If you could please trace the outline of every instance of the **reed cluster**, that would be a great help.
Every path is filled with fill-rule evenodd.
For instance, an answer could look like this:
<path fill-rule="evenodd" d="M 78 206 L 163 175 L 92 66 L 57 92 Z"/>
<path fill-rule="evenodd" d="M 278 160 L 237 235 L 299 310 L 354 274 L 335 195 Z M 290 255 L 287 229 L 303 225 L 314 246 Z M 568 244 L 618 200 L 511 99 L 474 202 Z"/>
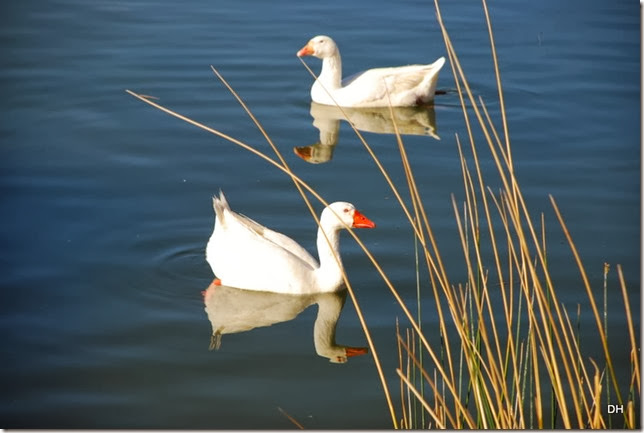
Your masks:
<path fill-rule="evenodd" d="M 346 276 L 345 283 L 363 328 L 378 374 L 394 428 L 483 428 L 506 429 L 531 428 L 639 428 L 640 375 L 638 336 L 635 331 L 622 270 L 617 266 L 630 344 L 630 369 L 627 382 L 623 380 L 624 372 L 617 372 L 606 331 L 607 326 L 568 228 L 554 198 L 550 195 L 550 201 L 577 265 L 571 272 L 578 272 L 591 309 L 571 318 L 566 306 L 561 302 L 548 263 L 544 214 L 535 219 L 528 208 L 515 173 L 500 75 L 487 5 L 483 2 L 497 82 L 501 132 L 496 128 L 483 99 L 474 97 L 435 0 L 435 9 L 453 74 L 467 132 L 466 144 L 456 135 L 462 171 L 464 200 L 459 201 L 452 195 L 452 206 L 460 237 L 467 280 L 458 282 L 451 280 L 445 268 L 401 135 L 395 134 L 407 182 L 397 186 L 359 131 L 354 129 L 365 149 L 380 170 L 405 214 L 417 242 L 418 278 L 429 286 L 434 308 L 429 312 L 420 309 L 429 294 L 418 292 L 417 305 L 408 305 L 373 256 L 350 228 L 350 233 L 369 258 L 402 310 L 406 328 L 397 330 L 399 383 L 395 399 L 357 298 Z M 133 96 L 167 113 L 247 149 L 290 176 L 317 223 L 318 218 L 308 196 L 329 205 L 316 191 L 293 172 L 257 119 L 223 77 L 213 68 L 215 74 L 237 99 L 273 149 L 276 159 L 245 143 L 157 104 L 151 98 L 128 91 Z M 591 314 L 597 328 L 582 331 L 596 336 L 603 353 L 603 358 L 594 360 L 583 354 L 578 323 L 580 314 Z M 494 162 L 494 172 L 484 173 L 479 162 L 479 152 L 489 152 Z M 439 329 L 424 330 L 420 312 L 438 316 Z M 618 424 L 606 410 L 607 404 L 621 405 L 624 409 Z M 500 180 L 501 189 L 493 191 L 485 180 L 491 176 Z M 475 131 L 485 137 L 482 143 L 475 143 Z"/>
<path fill-rule="evenodd" d="M 630 344 L 630 368 L 627 385 L 619 381 L 607 335 L 607 326 L 599 307 L 582 262 L 555 199 L 550 195 L 551 203 L 578 267 L 578 271 L 587 299 L 596 328 L 582 331 L 596 336 L 603 353 L 603 359 L 594 360 L 585 355 L 580 342 L 580 330 L 559 298 L 548 264 L 544 214 L 535 220 L 527 206 L 514 170 L 500 75 L 487 5 L 483 0 L 497 82 L 502 132 L 497 131 L 482 98 L 475 99 L 443 21 L 437 1 L 436 12 L 453 72 L 468 135 L 469 146 L 464 146 L 456 135 L 461 163 L 465 200 L 459 204 L 453 196 L 452 201 L 468 277 L 466 282 L 451 282 L 443 265 L 405 154 L 400 152 L 407 172 L 415 216 L 410 222 L 416 232 L 440 322 L 440 337 L 430 344 L 418 321 L 411 321 L 411 329 L 397 333 L 400 360 L 401 418 L 396 425 L 407 428 L 431 427 L 516 429 L 521 428 L 636 428 L 639 421 L 640 378 L 639 349 L 621 266 L 617 266 Z M 480 166 L 478 152 L 489 150 L 496 167 L 496 173 L 484 173 Z M 618 423 L 609 416 L 607 404 L 623 407 L 623 422 Z M 484 178 L 492 174 L 500 178 L 502 187 L 496 192 L 487 186 Z M 484 144 L 475 144 L 475 127 L 483 133 Z M 605 264 L 604 276 L 610 268 Z M 624 352 L 624 347 L 612 347 Z"/>

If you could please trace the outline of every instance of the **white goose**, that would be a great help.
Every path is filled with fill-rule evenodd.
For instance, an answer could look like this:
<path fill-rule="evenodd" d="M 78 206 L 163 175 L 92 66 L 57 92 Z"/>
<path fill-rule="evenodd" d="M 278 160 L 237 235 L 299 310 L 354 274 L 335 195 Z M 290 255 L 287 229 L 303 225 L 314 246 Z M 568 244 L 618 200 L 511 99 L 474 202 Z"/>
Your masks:
<path fill-rule="evenodd" d="M 269 229 L 247 217 L 232 211 L 221 192 L 219 198 L 213 196 L 213 206 L 216 215 L 214 229 L 206 248 L 206 258 L 215 275 L 217 284 L 249 290 L 263 291 L 292 294 L 309 294 L 339 291 L 344 286 L 342 276 L 342 265 L 339 253 L 339 231 L 345 227 L 362 228 L 372 228 L 376 225 L 354 208 L 352 204 L 344 202 L 335 202 L 326 207 L 321 214 L 317 240 L 317 245 L 320 262 L 316 261 L 303 247 L 287 236 Z"/>
<path fill-rule="evenodd" d="M 395 107 L 419 105 L 431 102 L 434 98 L 439 72 L 445 62 L 445 58 L 441 57 L 432 64 L 370 69 L 342 80 L 342 64 L 339 50 L 335 42 L 330 37 L 323 35 L 313 37 L 302 49 L 297 52 L 298 57 L 312 55 L 323 60 L 322 70 L 311 89 L 311 97 L 314 102 L 327 105 L 338 105 L 342 107 L 386 107 L 390 105 Z"/>

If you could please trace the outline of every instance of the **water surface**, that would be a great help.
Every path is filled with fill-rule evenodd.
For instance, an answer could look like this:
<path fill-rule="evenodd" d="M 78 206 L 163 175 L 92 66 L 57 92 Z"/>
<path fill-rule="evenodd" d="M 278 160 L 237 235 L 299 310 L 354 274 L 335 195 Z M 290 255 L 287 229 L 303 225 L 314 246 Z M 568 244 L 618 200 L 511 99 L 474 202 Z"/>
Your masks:
<path fill-rule="evenodd" d="M 317 308 L 308 308 L 294 320 L 225 337 L 221 350 L 208 352 L 211 330 L 200 293 L 213 279 L 203 253 L 214 222 L 210 197 L 222 188 L 234 208 L 314 249 L 314 225 L 289 178 L 248 152 L 142 104 L 124 92 L 127 88 L 160 98 L 158 102 L 269 152 L 268 145 L 208 66 L 214 65 L 248 103 L 295 171 L 330 200 L 349 200 L 379 226 L 361 235 L 405 297 L 415 298 L 413 237 L 386 184 L 346 123 L 342 121 L 332 159 L 322 164 L 307 164 L 292 151 L 320 140 L 310 113 L 310 77 L 294 54 L 312 35 L 329 33 L 340 45 L 346 75 L 370 67 L 434 61 L 445 53 L 433 6 L 426 2 L 265 2 L 53 1 L 44 3 L 28 0 L 4 6 L 0 38 L 3 49 L 0 72 L 3 90 L 0 157 L 2 298 L 0 322 L 5 354 L 0 420 L 5 427 L 54 428 L 292 428 L 281 407 L 308 428 L 389 428 L 391 424 L 371 357 L 364 356 L 336 365 L 315 354 L 312 331 Z M 586 297 L 549 203 L 548 193 L 557 199 L 594 285 L 601 288 L 603 263 L 622 264 L 633 305 L 639 305 L 640 271 L 639 9 L 632 1 L 514 2 L 506 0 L 490 3 L 518 177 L 535 216 L 544 211 L 549 228 L 550 258 L 562 301 L 573 311 Z M 433 112 L 436 136 L 408 135 L 405 140 L 452 282 L 467 280 L 449 196 L 465 199 L 454 134 L 466 135 L 449 65 L 442 70 L 438 87 L 448 92 L 437 97 Z M 442 3 L 444 17 L 474 92 L 484 98 L 496 119 L 499 107 L 481 3 L 457 0 Z M 396 381 L 395 319 L 403 314 L 354 242 L 345 235 L 342 255 L 392 384 Z M 397 182 L 405 182 L 393 136 L 368 132 L 364 134 Z M 356 346 L 366 345 L 352 305 L 348 301 L 338 324 L 338 339 Z M 611 296 L 611 336 L 626 347 L 620 298 Z M 609 278 L 611 293 L 619 294 L 615 272 Z M 593 330 L 590 314 L 582 318 L 585 329 Z M 426 327 L 436 326 L 436 318 L 426 314 Z M 484 153 L 482 165 L 491 168 L 491 159 Z M 316 72 L 320 62 L 306 59 Z M 428 291 L 426 312 L 433 305 Z"/>

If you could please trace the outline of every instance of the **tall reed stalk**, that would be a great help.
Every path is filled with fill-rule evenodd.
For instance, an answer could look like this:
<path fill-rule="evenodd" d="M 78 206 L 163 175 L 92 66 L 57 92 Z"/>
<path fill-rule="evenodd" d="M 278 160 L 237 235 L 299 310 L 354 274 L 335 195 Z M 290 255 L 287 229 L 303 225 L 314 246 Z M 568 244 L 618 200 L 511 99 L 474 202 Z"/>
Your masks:
<path fill-rule="evenodd" d="M 579 335 L 582 331 L 571 323 L 567 310 L 559 298 L 547 259 L 545 218 L 541 214 L 539 231 L 527 206 L 514 170 L 512 150 L 492 27 L 486 1 L 482 2 L 487 25 L 498 93 L 502 131 L 500 135 L 482 98 L 474 97 L 442 17 L 439 2 L 435 0 L 435 9 L 453 74 L 469 142 L 465 145 L 455 136 L 462 171 L 464 199 L 460 201 L 453 195 L 451 200 L 463 254 L 463 266 L 467 273 L 466 282 L 453 283 L 448 276 L 401 136 L 396 129 L 397 143 L 406 178 L 406 186 L 397 186 L 359 131 L 354 130 L 368 154 L 380 170 L 402 209 L 415 236 L 418 290 L 414 315 L 374 257 L 350 228 L 350 233 L 371 261 L 400 307 L 409 328 L 396 327 L 399 365 L 396 371 L 399 380 L 400 404 L 396 405 L 359 302 L 345 274 L 344 279 L 370 348 L 394 428 L 554 428 L 606 428 L 610 422 L 602 398 L 603 393 L 624 407 L 623 427 L 636 428 L 639 422 L 635 413 L 640 397 L 639 349 L 621 266 L 617 265 L 629 336 L 631 368 L 628 392 L 619 385 L 606 330 L 584 267 L 563 217 L 554 198 L 550 196 L 551 204 L 576 262 L 591 310 L 576 314 L 589 314 L 594 318 L 604 359 L 594 361 L 584 354 Z M 247 144 L 162 106 L 146 96 L 127 90 L 129 94 L 158 109 L 242 147 L 260 157 L 290 177 L 318 224 L 309 196 L 328 204 L 316 191 L 293 172 L 257 119 L 216 69 L 215 74 L 236 98 L 262 133 L 276 155 L 275 159 Z M 492 173 L 484 173 L 479 160 L 479 152 L 489 152 L 495 167 Z M 435 313 L 439 324 L 438 332 L 421 327 L 421 319 Z M 421 309 L 425 286 L 429 286 L 434 309 Z M 484 179 L 492 175 L 501 180 L 501 189 L 493 192 Z M 483 134 L 483 145 L 475 143 L 475 128 Z"/>

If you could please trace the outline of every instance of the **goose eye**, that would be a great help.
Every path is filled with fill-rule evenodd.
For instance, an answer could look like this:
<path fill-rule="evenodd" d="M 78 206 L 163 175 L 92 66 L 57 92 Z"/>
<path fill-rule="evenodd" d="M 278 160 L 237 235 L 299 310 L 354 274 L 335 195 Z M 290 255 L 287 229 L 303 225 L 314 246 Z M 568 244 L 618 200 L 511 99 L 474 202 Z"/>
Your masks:
<path fill-rule="evenodd" d="M 349 211 L 349 209 L 348 208 L 344 208 L 343 211 L 344 213 L 348 213 Z"/>

